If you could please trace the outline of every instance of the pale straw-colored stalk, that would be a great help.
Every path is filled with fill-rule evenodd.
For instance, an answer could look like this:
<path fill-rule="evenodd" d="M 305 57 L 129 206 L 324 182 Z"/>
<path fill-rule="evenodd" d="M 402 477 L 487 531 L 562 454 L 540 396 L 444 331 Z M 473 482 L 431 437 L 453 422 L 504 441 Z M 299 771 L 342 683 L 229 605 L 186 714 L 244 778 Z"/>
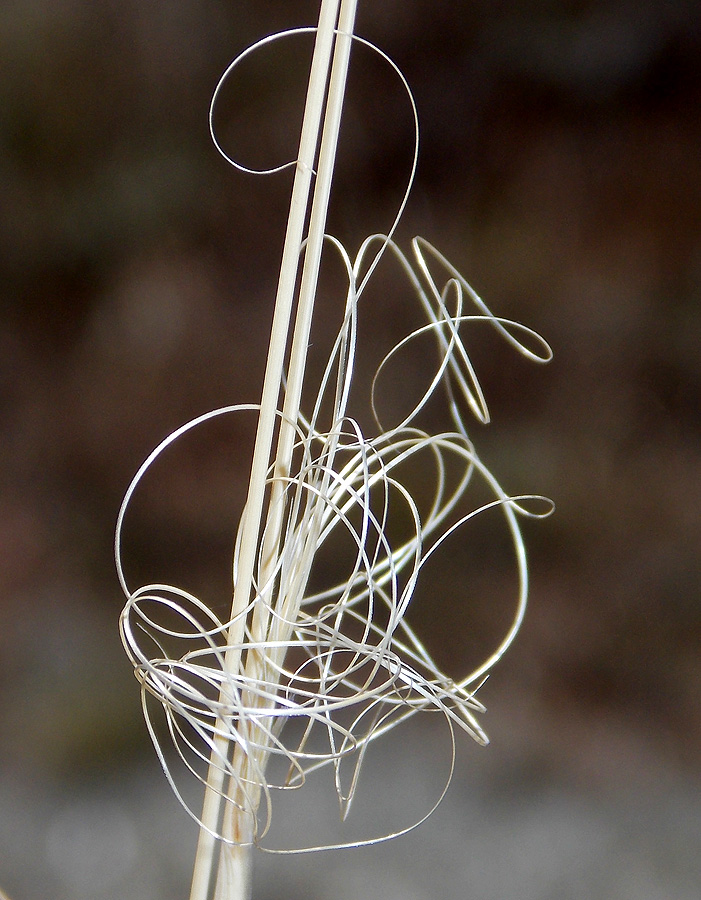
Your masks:
<path fill-rule="evenodd" d="M 225 669 L 235 673 L 242 664 L 251 678 L 264 661 L 252 650 L 244 661 L 240 657 L 247 610 L 251 600 L 252 582 L 262 525 L 272 448 L 300 260 L 304 263 L 287 374 L 283 414 L 280 424 L 263 550 L 262 584 L 269 584 L 276 566 L 282 525 L 284 480 L 289 474 L 299 408 L 344 96 L 357 0 L 322 0 L 312 61 L 269 346 L 245 512 L 242 523 Z M 225 734 L 216 740 L 206 786 L 199 843 L 194 868 L 190 900 L 207 900 L 213 866 L 224 773 L 217 760 L 230 752 Z M 253 837 L 251 816 L 234 804 L 223 834 L 234 843 L 221 845 L 215 900 L 245 900 L 249 895 L 248 858 Z M 253 612 L 252 640 L 265 640 L 269 622 L 268 608 L 260 603 Z M 318 163 L 306 242 L 302 253 L 314 164 Z M 249 763 L 246 749 L 236 745 L 234 765 L 240 770 Z M 286 611 L 285 618 L 295 620 L 295 611 Z M 320 132 L 322 145 L 317 156 Z"/>

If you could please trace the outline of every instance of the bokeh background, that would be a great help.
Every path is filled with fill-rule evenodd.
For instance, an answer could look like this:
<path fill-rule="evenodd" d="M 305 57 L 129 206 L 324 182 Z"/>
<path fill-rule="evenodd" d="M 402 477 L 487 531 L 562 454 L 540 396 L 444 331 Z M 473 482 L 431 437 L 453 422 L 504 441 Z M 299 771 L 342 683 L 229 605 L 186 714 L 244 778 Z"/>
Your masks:
<path fill-rule="evenodd" d="M 414 89 L 422 125 L 420 169 L 399 240 L 421 233 L 445 252 L 497 312 L 533 325 L 553 344 L 556 359 L 547 367 L 528 366 L 495 344 L 477 355 L 494 422 L 472 430 L 477 447 L 510 490 L 545 493 L 558 503 L 555 517 L 528 528 L 533 597 L 520 639 L 482 691 L 490 749 L 460 743 L 455 785 L 444 807 L 417 834 L 371 850 L 299 859 L 256 859 L 257 897 L 514 900 L 591 897 L 690 900 L 699 893 L 700 610 L 701 178 L 701 8 L 691 0 L 575 0 L 455 4 L 442 0 L 361 2 L 357 29 L 397 60 Z M 154 0 L 4 0 L 0 10 L 0 885 L 15 900 L 154 900 L 186 896 L 195 830 L 172 798 L 147 741 L 134 681 L 116 633 L 121 600 L 112 562 L 112 531 L 123 492 L 142 459 L 170 430 L 208 408 L 258 400 L 290 182 L 289 172 L 263 180 L 236 173 L 217 156 L 206 131 L 209 98 L 228 61 L 250 42 L 276 29 L 315 22 L 315 0 Z M 135 572 L 161 572 L 226 592 L 233 532 L 247 474 L 250 433 L 239 424 L 181 455 L 135 515 L 128 552 Z M 398 86 L 378 62 L 360 48 L 355 56 L 330 227 L 351 247 L 391 222 L 410 158 L 410 123 Z M 243 162 L 256 167 L 293 158 L 308 47 L 301 38 L 251 65 L 222 100 L 221 134 Z M 493 636 L 504 614 L 502 561 L 480 545 L 491 577 L 466 577 L 466 549 L 451 545 L 437 589 L 424 591 L 417 615 L 428 642 L 459 673 Z M 385 751 L 412 797 L 430 789 L 438 740 L 429 724 Z M 408 314 L 390 290 L 369 303 L 362 337 L 370 357 Z M 288 827 L 315 815 L 312 797 Z"/>

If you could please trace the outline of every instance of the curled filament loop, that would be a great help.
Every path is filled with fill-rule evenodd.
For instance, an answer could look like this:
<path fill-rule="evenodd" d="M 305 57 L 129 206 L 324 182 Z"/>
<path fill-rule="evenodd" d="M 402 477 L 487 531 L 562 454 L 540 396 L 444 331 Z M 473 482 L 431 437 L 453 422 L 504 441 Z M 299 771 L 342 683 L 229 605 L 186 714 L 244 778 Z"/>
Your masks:
<path fill-rule="evenodd" d="M 223 819 L 210 832 L 230 844 L 238 841 L 226 817 L 246 817 L 251 842 L 275 852 L 301 852 L 322 847 L 271 848 L 264 843 L 272 820 L 275 792 L 299 789 L 313 771 L 329 768 L 343 818 L 349 813 L 368 746 L 399 723 L 423 711 L 437 712 L 447 723 L 452 748 L 456 726 L 483 745 L 488 740 L 476 717 L 484 709 L 474 694 L 515 637 L 525 612 L 529 574 L 519 520 L 547 516 L 553 504 L 538 495 L 509 496 L 478 456 L 467 432 L 466 412 L 487 423 L 490 416 L 477 373 L 461 337 L 463 329 L 488 326 L 528 359 L 544 363 L 552 357 L 548 343 L 524 325 L 493 315 L 456 269 L 424 239 L 415 238 L 410 259 L 392 240 L 414 178 L 418 136 L 408 186 L 388 235 L 370 235 L 353 258 L 336 238 L 327 235 L 324 245 L 340 258 L 347 277 L 343 320 L 331 347 L 312 408 L 294 422 L 294 468 L 281 476 L 271 464 L 267 479 L 278 507 L 268 511 L 268 521 L 282 522 L 280 548 L 272 566 L 264 556 L 266 532 L 261 535 L 250 603 L 240 613 L 242 640 L 233 648 L 228 639 L 234 619 L 223 620 L 193 594 L 170 584 L 129 585 L 122 559 L 122 537 L 126 514 L 135 491 L 166 448 L 210 420 L 259 410 L 255 403 L 210 410 L 174 431 L 150 454 L 130 484 L 118 515 L 115 543 L 118 576 L 127 601 L 120 618 L 121 637 L 141 686 L 143 711 L 157 754 L 175 794 L 195 820 L 200 821 L 184 800 L 152 712 L 160 707 L 179 760 L 200 782 L 212 760 L 222 773 Z M 454 677 L 440 670 L 405 617 L 427 563 L 462 527 L 489 510 L 499 511 L 511 542 L 518 579 L 512 621 L 501 641 L 472 672 Z M 426 315 L 426 324 L 399 341 L 379 365 L 372 384 L 371 403 L 378 429 L 368 436 L 347 412 L 355 363 L 359 299 L 383 254 L 391 254 Z M 408 413 L 394 424 L 382 420 L 382 380 L 387 369 L 412 342 L 428 334 L 436 344 L 436 366 Z M 316 556 L 336 540 L 352 550 L 341 557 L 346 570 L 327 588 L 309 588 Z M 442 393 L 450 414 L 444 431 L 435 435 L 422 428 L 422 414 L 433 397 Z M 225 154 L 214 135 L 213 116 L 221 84 L 240 61 L 263 44 L 316 29 L 297 29 L 262 40 L 239 56 L 226 71 L 212 99 L 210 123 L 217 148 L 235 166 L 250 172 Z M 432 480 L 432 490 L 418 499 L 408 486 L 405 472 L 418 469 Z M 416 827 L 417 822 L 347 844 L 355 846 L 394 836 Z M 416 109 L 405 79 L 399 72 L 416 120 Z M 446 791 L 452 765 L 444 789 L 420 822 L 430 814 Z M 234 555 L 234 581 L 237 576 L 238 539 Z"/>

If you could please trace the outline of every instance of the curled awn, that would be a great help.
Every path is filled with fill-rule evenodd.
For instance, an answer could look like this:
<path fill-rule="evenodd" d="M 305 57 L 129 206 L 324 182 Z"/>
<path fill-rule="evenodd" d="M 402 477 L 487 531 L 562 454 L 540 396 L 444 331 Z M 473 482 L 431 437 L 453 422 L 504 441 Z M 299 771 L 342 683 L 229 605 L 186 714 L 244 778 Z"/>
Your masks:
<path fill-rule="evenodd" d="M 315 45 L 286 236 L 261 402 L 235 405 L 207 412 L 173 432 L 146 459 L 129 487 L 119 513 L 115 540 L 118 575 L 127 600 L 120 621 L 122 640 L 139 681 L 148 729 L 170 785 L 201 828 L 191 899 L 238 900 L 249 895 L 246 847 L 298 852 L 319 847 L 273 847 L 267 843 L 277 792 L 302 788 L 309 774 L 325 767 L 330 771 L 343 818 L 348 815 L 369 745 L 418 711 L 433 711 L 480 743 L 488 741 L 476 717 L 483 710 L 475 691 L 515 637 L 525 612 L 529 576 L 519 520 L 547 515 L 552 507 L 543 497 L 508 495 L 475 451 L 466 426 L 468 415 L 486 423 L 490 416 L 477 373 L 462 339 L 466 329 L 490 328 L 530 360 L 546 362 L 552 354 L 546 342 L 529 328 L 493 314 L 455 268 L 430 243 L 416 237 L 408 255 L 392 239 L 414 177 L 414 170 L 390 233 L 370 235 L 354 255 L 324 229 L 349 58 L 353 41 L 354 1 L 322 0 L 319 26 L 269 37 L 237 57 L 222 78 L 256 47 L 302 32 L 315 33 Z M 258 422 L 247 502 L 240 515 L 233 565 L 234 600 L 229 616 L 220 617 L 194 594 L 169 584 L 131 585 L 122 562 L 122 533 L 131 499 L 165 449 L 213 419 L 254 414 Z M 511 541 L 518 579 L 511 626 L 472 673 L 460 676 L 441 672 L 404 616 L 428 562 L 465 525 L 490 509 L 499 512 Z M 363 295 L 381 259 L 394 260 L 407 291 L 422 308 L 426 321 L 391 349 L 377 369 L 368 401 L 376 424 L 371 433 L 348 413 Z M 345 292 L 336 299 L 344 315 L 308 409 L 300 406 L 319 263 L 324 253 L 336 255 L 346 276 Z M 389 421 L 383 405 L 383 379 L 398 357 L 426 337 L 436 346 L 435 367 L 398 422 Z M 180 762 L 205 786 L 203 810 L 188 808 L 152 713 L 160 709 Z M 343 545 L 336 582 L 322 589 L 309 579 L 319 553 L 335 541 Z M 435 434 L 423 424 L 427 406 L 440 396 L 447 413 L 444 429 Z M 418 469 L 433 488 L 417 497 L 404 473 Z M 413 824 L 347 844 L 369 843 L 407 831 Z M 378 51 L 400 77 L 417 120 L 411 92 L 394 64 Z"/>

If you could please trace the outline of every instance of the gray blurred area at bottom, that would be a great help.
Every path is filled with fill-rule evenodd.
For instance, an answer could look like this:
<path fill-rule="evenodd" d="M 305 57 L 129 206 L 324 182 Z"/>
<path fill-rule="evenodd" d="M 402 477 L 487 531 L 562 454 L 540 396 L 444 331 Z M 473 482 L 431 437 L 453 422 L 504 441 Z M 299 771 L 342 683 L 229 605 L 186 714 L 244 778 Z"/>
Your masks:
<path fill-rule="evenodd" d="M 680 778 L 621 778 L 619 785 L 594 786 L 566 777 L 544 765 L 492 747 L 485 750 L 459 740 L 457 768 L 450 790 L 436 813 L 412 834 L 371 847 L 303 855 L 254 854 L 254 900 L 463 900 L 589 900 L 696 900 L 700 894 L 701 798 L 696 787 Z M 0 767 L 0 883 L 11 900 L 169 900 L 187 897 L 197 828 L 175 801 L 155 760 L 146 760 L 141 767 L 65 787 L 23 781 Z M 431 778 L 432 735 L 421 725 L 410 728 L 399 743 L 384 741 L 378 748 L 379 759 L 403 777 L 403 797 L 421 795 Z M 277 822 L 279 840 L 297 841 L 306 819 L 316 816 L 318 797 L 313 788 L 299 792 L 293 813 Z M 329 818 L 321 823 L 330 840 L 344 840 L 344 825 Z M 368 774 L 370 794 L 381 787 L 381 764 Z M 196 804 L 197 785 L 190 794 Z"/>

